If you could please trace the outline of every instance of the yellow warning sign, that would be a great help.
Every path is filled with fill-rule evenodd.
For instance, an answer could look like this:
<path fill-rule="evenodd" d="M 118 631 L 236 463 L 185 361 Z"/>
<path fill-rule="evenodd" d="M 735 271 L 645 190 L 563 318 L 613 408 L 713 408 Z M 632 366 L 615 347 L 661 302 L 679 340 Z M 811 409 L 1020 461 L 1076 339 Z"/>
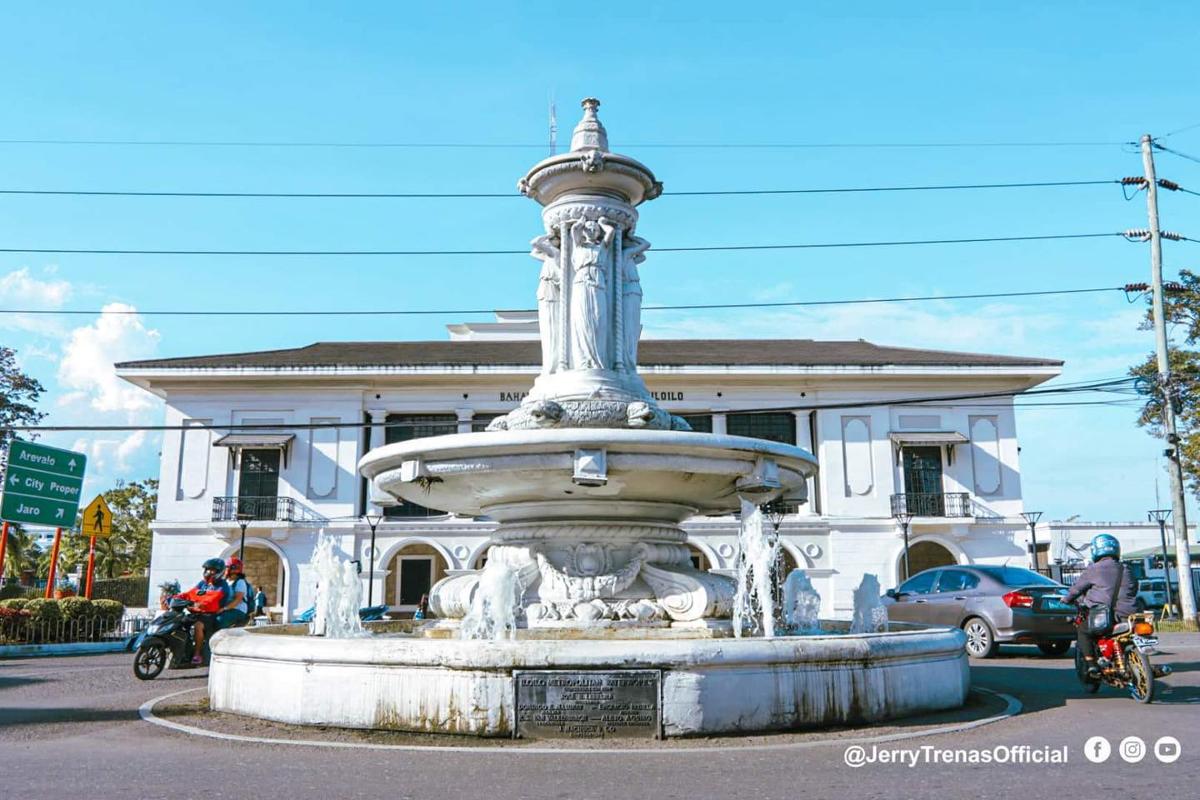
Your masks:
<path fill-rule="evenodd" d="M 112 512 L 103 495 L 99 495 L 82 511 L 81 533 L 86 536 L 109 537 L 112 532 Z"/>

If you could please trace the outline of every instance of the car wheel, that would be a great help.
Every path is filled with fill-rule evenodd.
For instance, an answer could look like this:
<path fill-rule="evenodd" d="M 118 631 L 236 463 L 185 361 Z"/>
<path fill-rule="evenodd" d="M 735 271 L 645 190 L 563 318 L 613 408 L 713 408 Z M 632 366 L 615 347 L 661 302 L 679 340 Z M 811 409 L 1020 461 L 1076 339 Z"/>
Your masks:
<path fill-rule="evenodd" d="M 1070 640 L 1051 640 L 1053 641 L 1039 642 L 1037 645 L 1038 649 L 1046 656 L 1057 657 L 1066 654 L 1070 648 L 1071 644 Z"/>
<path fill-rule="evenodd" d="M 990 658 L 996 654 L 998 647 L 989 624 L 980 617 L 971 617 L 962 626 L 967 638 L 965 649 L 970 656 L 976 658 Z"/>

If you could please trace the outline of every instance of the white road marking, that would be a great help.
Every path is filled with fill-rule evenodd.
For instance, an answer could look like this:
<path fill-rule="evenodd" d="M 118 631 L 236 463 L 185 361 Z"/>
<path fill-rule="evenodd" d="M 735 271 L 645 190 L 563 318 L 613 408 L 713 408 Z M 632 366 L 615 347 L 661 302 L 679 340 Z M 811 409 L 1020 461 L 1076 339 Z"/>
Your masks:
<path fill-rule="evenodd" d="M 834 738 L 774 744 L 691 747 L 595 748 L 541 747 L 403 745 L 272 738 L 223 733 L 204 729 L 164 719 L 155 715 L 152 709 L 161 702 L 207 688 L 198 687 L 168 694 L 149 700 L 139 707 L 138 712 L 142 720 L 185 734 L 235 742 L 347 749 L 386 750 L 430 753 L 445 752 L 487 754 L 582 754 L 617 755 L 648 754 L 657 755 L 678 753 L 699 754 L 717 751 L 753 751 L 796 750 L 824 746 L 884 743 L 962 732 L 1010 718 L 1020 713 L 1023 707 L 1020 701 L 1012 695 L 974 686 L 971 691 L 987 693 L 1005 701 L 1007 707 L 999 713 L 986 718 L 919 731 L 853 738 Z"/>

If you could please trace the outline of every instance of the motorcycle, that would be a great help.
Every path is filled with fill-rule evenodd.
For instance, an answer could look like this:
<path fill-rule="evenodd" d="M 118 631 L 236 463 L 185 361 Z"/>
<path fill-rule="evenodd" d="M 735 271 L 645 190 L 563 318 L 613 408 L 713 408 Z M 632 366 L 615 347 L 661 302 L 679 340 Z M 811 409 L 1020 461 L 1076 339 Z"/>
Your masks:
<path fill-rule="evenodd" d="M 1134 613 L 1126 620 L 1115 625 L 1109 635 L 1096 638 L 1098 677 L 1089 676 L 1084 658 L 1077 647 L 1075 655 L 1075 665 L 1078 679 L 1088 694 L 1095 694 L 1103 682 L 1115 688 L 1128 690 L 1131 696 L 1140 703 L 1151 703 L 1155 692 L 1154 679 L 1170 675 L 1170 666 L 1151 665 L 1150 654 L 1154 652 L 1158 641 L 1155 634 L 1153 613 Z M 1076 627 L 1087 624 L 1086 610 L 1081 610 L 1075 620 Z"/>
<path fill-rule="evenodd" d="M 134 642 L 135 656 L 132 670 L 139 680 L 153 680 L 166 668 L 190 667 L 194 651 L 194 641 L 193 628 L 197 619 L 188 610 L 191 601 L 183 598 L 174 598 L 168 601 L 168 609 L 156 616 Z"/>
<path fill-rule="evenodd" d="M 359 609 L 359 617 L 363 622 L 383 620 L 386 613 L 390 608 L 386 605 L 376 605 L 374 606 L 363 607 Z M 308 623 L 312 622 L 315 616 L 315 604 L 297 615 L 294 621 L 298 623 Z"/>

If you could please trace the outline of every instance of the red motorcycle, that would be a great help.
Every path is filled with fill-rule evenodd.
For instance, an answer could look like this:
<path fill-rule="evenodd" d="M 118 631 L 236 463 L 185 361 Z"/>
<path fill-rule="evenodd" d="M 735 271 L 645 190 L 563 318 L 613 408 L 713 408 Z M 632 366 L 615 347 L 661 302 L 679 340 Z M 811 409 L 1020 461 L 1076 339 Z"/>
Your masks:
<path fill-rule="evenodd" d="M 1087 693 L 1096 693 L 1102 683 L 1121 689 L 1127 689 L 1132 697 L 1140 703 L 1151 703 L 1154 695 L 1154 679 L 1171 674 L 1170 666 L 1152 666 L 1149 655 L 1154 652 L 1158 641 L 1155 634 L 1153 613 L 1136 613 L 1114 626 L 1110 635 L 1096 638 L 1098 656 L 1096 665 L 1100 672 L 1098 677 L 1088 676 L 1085 659 L 1076 647 L 1075 664 L 1078 678 Z M 1081 610 L 1075 620 L 1076 627 L 1086 624 L 1086 612 Z"/>

